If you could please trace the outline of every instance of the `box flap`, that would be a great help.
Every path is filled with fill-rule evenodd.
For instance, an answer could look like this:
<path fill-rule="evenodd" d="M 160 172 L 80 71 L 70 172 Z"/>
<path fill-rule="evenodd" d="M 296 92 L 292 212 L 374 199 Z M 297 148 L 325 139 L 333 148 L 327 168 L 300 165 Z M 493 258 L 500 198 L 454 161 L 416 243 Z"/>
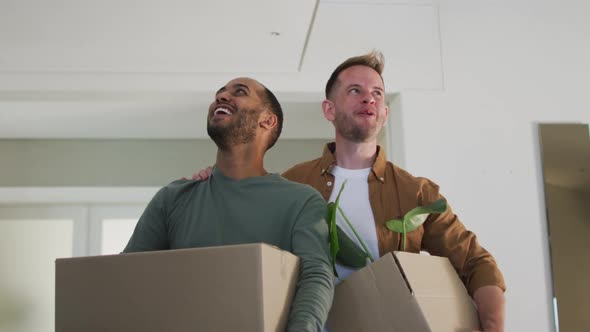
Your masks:
<path fill-rule="evenodd" d="M 389 331 L 430 331 L 428 326 L 414 297 L 408 289 L 394 260 L 392 254 L 387 254 L 368 266 L 354 273 L 337 285 L 334 300 L 328 321 L 328 325 L 331 332 L 341 332 L 352 331 L 356 332 Z"/>
<path fill-rule="evenodd" d="M 434 331 L 455 331 L 479 329 L 479 321 L 475 307 L 463 284 L 447 258 L 403 252 L 395 252 L 395 257 L 408 282 L 427 321 Z"/>

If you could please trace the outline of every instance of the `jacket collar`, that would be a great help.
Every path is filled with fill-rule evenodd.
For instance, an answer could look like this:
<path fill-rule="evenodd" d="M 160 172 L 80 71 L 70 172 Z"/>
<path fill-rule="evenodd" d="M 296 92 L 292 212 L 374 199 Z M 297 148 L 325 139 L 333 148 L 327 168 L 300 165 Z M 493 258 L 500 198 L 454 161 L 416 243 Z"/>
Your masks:
<path fill-rule="evenodd" d="M 336 151 L 336 147 L 335 142 L 330 142 L 325 145 L 323 150 L 323 154 L 320 161 L 321 175 L 328 171 L 330 174 L 333 167 L 336 163 L 334 152 Z M 385 167 L 387 162 L 386 154 L 381 147 L 377 144 L 377 151 L 375 160 L 372 166 L 372 171 L 376 177 L 379 181 L 384 182 Z"/>

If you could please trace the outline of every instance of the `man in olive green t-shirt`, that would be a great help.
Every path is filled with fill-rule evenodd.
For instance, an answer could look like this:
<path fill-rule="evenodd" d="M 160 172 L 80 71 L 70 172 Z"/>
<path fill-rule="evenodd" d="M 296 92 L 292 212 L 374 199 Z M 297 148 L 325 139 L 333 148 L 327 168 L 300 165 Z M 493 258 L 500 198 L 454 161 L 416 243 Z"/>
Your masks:
<path fill-rule="evenodd" d="M 151 201 L 142 215 L 124 252 L 173 249 L 264 242 L 291 252 L 300 257 L 301 267 L 298 283 L 287 325 L 287 331 L 321 331 L 327 318 L 334 291 L 332 269 L 329 258 L 327 222 L 325 222 L 326 204 L 318 192 L 309 186 L 288 181 L 279 175 L 267 173 L 263 166 L 264 153 L 277 141 L 281 131 L 283 118 L 281 107 L 272 92 L 255 80 L 244 78 L 236 78 L 217 91 L 215 99 L 208 109 L 207 131 L 218 147 L 216 166 L 210 178 L 204 181 L 178 180 L 161 189 Z"/>

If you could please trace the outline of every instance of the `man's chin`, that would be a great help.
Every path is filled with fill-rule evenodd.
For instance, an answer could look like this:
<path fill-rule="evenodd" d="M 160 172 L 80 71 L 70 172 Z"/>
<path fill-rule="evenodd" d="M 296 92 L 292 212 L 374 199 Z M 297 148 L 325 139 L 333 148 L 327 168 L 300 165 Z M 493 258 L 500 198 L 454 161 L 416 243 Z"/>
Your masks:
<path fill-rule="evenodd" d="M 341 136 L 347 140 L 354 143 L 365 143 L 373 140 L 376 136 L 374 133 L 367 131 L 366 131 L 357 130 L 345 133 L 341 133 L 340 136 Z"/>
<path fill-rule="evenodd" d="M 214 123 L 209 123 L 207 126 L 207 132 L 210 138 L 217 144 L 217 141 L 223 141 L 227 135 L 228 133 L 226 126 L 221 125 Z"/>
<path fill-rule="evenodd" d="M 225 121 L 226 119 L 218 117 L 214 117 L 209 120 L 207 124 L 208 127 L 227 127 L 230 123 L 229 121 Z"/>

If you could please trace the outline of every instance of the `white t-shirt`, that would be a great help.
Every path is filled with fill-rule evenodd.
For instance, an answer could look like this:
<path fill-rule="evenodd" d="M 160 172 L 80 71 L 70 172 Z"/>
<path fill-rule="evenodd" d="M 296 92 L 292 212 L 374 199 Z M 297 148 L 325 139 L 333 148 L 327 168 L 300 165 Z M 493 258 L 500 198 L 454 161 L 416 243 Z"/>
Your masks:
<path fill-rule="evenodd" d="M 336 198 L 344 180 L 347 180 L 346 185 L 341 195 L 339 204 L 353 226 L 365 243 L 373 258 L 378 259 L 379 255 L 378 243 L 374 218 L 369 199 L 368 180 L 368 176 L 371 172 L 371 168 L 361 169 L 347 169 L 336 166 L 333 166 L 332 173 L 335 177 L 333 190 L 329 201 L 333 202 Z M 345 220 L 338 211 L 336 222 L 345 233 L 362 249 L 362 246 Z M 346 278 L 356 270 L 354 269 L 337 264 L 336 269 L 341 280 Z"/>

